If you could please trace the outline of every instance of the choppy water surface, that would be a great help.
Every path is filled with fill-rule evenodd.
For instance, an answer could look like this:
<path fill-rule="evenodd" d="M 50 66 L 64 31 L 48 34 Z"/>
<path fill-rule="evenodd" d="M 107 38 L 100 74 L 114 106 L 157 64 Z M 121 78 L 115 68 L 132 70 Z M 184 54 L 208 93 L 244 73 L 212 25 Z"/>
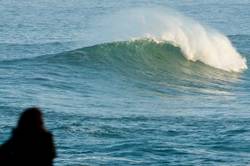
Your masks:
<path fill-rule="evenodd" d="M 119 2 L 115 1 L 34 1 L 30 0 L 22 3 L 15 1 L 8 0 L 0 2 L 0 106 L 1 110 L 0 119 L 0 139 L 1 143 L 8 138 L 22 109 L 32 105 L 40 106 L 44 111 L 47 128 L 53 132 L 57 147 L 58 156 L 54 165 L 243 165 L 250 165 L 250 99 L 249 60 L 250 54 L 250 13 L 250 1 L 220 1 L 212 0 L 205 2 L 183 1 L 123 1 Z"/>

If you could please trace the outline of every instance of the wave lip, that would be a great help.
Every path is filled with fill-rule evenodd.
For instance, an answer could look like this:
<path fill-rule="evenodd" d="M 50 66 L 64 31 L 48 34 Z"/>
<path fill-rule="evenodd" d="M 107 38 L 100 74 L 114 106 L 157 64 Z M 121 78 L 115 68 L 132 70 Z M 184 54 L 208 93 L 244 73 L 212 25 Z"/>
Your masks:
<path fill-rule="evenodd" d="M 188 60 L 195 61 L 200 61 L 204 63 L 213 67 L 227 71 L 239 72 L 243 70 L 247 69 L 246 59 L 240 55 L 232 45 L 229 39 L 225 36 L 214 30 L 210 30 L 203 27 L 197 23 L 192 24 L 194 25 L 190 25 L 191 30 L 187 30 L 182 28 L 177 28 L 173 29 L 169 32 L 163 34 L 162 39 L 171 42 L 175 45 L 180 47 L 183 53 Z"/>

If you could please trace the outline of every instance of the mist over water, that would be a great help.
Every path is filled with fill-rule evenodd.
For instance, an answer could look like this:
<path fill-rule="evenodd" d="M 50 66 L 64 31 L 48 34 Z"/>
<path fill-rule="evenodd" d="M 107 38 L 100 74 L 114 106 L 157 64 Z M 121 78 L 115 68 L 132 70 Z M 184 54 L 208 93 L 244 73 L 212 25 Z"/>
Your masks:
<path fill-rule="evenodd" d="M 106 21 L 101 22 L 104 30 L 104 39 L 106 42 L 123 40 L 127 40 L 145 38 L 153 39 L 156 42 L 169 42 L 176 46 L 179 46 L 187 60 L 195 61 L 199 61 L 211 66 L 217 68 L 227 71 L 239 72 L 247 68 L 246 59 L 240 55 L 232 45 L 229 39 L 221 33 L 207 26 L 203 26 L 198 22 L 192 19 L 182 15 L 173 9 L 156 7 L 154 8 L 140 8 L 125 10 L 103 19 Z M 111 24 L 113 28 L 109 28 Z"/>
<path fill-rule="evenodd" d="M 35 1 L 30 0 L 25 3 L 15 3 L 8 1 L 0 2 L 0 9 L 2 17 L 0 39 L 0 139 L 1 143 L 8 138 L 22 109 L 32 105 L 37 105 L 44 109 L 46 125 L 54 134 L 58 153 L 58 157 L 55 161 L 55 165 L 210 165 L 249 165 L 250 143 L 250 116 L 249 111 L 250 85 L 248 65 L 250 53 L 250 42 L 249 1 L 219 1 L 213 0 L 205 2 L 183 1 L 150 1 L 146 0 L 138 1 L 65 1 L 61 2 L 57 0 L 47 1 Z"/>

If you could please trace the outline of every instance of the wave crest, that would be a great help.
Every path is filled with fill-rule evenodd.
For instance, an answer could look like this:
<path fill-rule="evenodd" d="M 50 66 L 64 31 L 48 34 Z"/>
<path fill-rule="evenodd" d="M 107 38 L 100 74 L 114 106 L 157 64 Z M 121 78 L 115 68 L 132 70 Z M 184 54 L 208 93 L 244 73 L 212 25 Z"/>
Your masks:
<path fill-rule="evenodd" d="M 103 28 L 107 30 L 102 37 L 105 39 L 106 34 L 106 41 L 110 42 L 110 38 L 114 41 L 125 41 L 133 39 L 150 38 L 157 42 L 169 42 L 176 46 L 180 47 L 181 50 L 186 59 L 193 61 L 199 61 L 210 66 L 227 71 L 240 72 L 247 69 L 246 59 L 240 55 L 226 36 L 215 30 L 209 27 L 201 25 L 200 23 L 177 12 L 171 9 L 142 9 L 134 9 L 120 12 L 115 15 L 110 16 L 109 19 L 104 19 Z M 111 24 L 113 28 L 109 28 Z"/>

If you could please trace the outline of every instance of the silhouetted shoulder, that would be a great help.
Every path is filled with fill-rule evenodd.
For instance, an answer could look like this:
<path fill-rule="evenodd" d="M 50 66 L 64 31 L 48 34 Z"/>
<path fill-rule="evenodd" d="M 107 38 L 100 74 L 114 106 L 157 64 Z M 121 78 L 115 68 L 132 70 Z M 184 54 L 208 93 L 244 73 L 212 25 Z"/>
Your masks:
<path fill-rule="evenodd" d="M 10 163 L 12 163 L 11 159 L 13 155 L 12 148 L 13 150 L 12 141 L 13 140 L 9 140 L 7 141 L 3 144 L 0 147 L 0 165 L 3 166 L 9 166 L 13 165 Z"/>
<path fill-rule="evenodd" d="M 47 144 L 46 142 L 49 152 L 50 155 L 48 156 L 51 160 L 55 158 L 56 157 L 56 153 L 55 148 L 53 136 L 50 132 L 46 131 L 45 134 L 44 134 L 46 138 L 45 138 L 47 142 Z"/>

